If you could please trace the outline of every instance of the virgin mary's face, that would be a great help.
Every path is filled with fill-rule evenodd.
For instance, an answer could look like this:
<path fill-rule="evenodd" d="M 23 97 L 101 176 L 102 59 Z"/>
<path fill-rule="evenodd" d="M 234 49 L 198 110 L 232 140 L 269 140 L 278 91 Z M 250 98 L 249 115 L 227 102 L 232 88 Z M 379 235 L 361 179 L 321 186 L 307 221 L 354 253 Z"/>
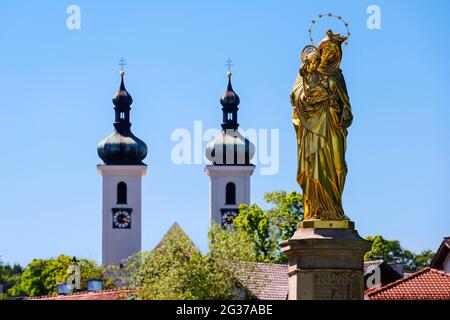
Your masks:
<path fill-rule="evenodd" d="M 331 63 L 329 62 L 339 60 L 340 56 L 340 51 L 337 45 L 331 41 L 327 41 L 322 44 L 321 56 L 321 60 L 326 64 Z"/>

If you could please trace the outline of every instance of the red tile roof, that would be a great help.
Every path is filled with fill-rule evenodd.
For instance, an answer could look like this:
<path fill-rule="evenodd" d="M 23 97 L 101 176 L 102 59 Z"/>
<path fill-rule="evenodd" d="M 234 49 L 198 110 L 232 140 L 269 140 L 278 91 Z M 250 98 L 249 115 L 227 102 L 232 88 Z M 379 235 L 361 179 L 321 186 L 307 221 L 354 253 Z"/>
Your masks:
<path fill-rule="evenodd" d="M 428 267 L 403 278 L 367 293 L 366 297 L 370 300 L 450 300 L 450 273 L 449 273 L 433 268 Z"/>
<path fill-rule="evenodd" d="M 64 295 L 45 296 L 37 297 L 30 297 L 24 299 L 26 300 L 127 300 L 128 298 L 136 293 L 136 290 L 130 289 L 114 289 L 112 290 L 105 290 L 94 292 L 80 292 Z"/>

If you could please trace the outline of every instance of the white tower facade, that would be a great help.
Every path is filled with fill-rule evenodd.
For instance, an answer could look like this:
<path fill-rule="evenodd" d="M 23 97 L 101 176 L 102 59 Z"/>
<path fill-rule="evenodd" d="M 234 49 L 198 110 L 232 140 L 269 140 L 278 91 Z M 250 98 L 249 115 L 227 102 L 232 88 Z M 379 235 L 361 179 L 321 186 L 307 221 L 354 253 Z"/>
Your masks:
<path fill-rule="evenodd" d="M 104 163 L 97 166 L 98 172 L 103 176 L 102 197 L 102 264 L 120 266 L 124 260 L 141 250 L 141 233 L 142 206 L 141 192 L 142 178 L 147 173 L 147 166 L 142 162 L 147 154 L 147 145 L 131 132 L 130 114 L 132 98 L 125 88 L 123 79 L 124 73 L 122 72 L 121 86 L 113 98 L 115 113 L 114 132 L 99 143 L 97 148 L 98 154 Z"/>
<path fill-rule="evenodd" d="M 220 225 L 225 226 L 233 223 L 234 219 L 239 213 L 239 206 L 242 204 L 250 204 L 251 182 L 251 176 L 254 172 L 255 166 L 250 162 L 254 155 L 255 149 L 252 143 L 241 135 L 238 129 L 237 114 L 240 101 L 239 97 L 234 91 L 231 84 L 231 73 L 228 73 L 229 80 L 227 89 L 220 101 L 222 105 L 223 118 L 222 127 L 222 132 L 215 140 L 210 142 L 206 149 L 206 156 L 213 164 L 205 166 L 205 173 L 210 177 L 209 200 L 209 209 L 210 223 L 216 223 Z"/>
<path fill-rule="evenodd" d="M 250 178 L 254 170 L 255 166 L 251 165 L 235 166 L 211 165 L 207 165 L 204 172 L 210 177 L 209 192 L 209 201 L 210 223 L 216 223 L 220 225 L 224 225 L 231 224 L 233 220 L 237 215 L 240 204 L 250 204 Z"/>
<path fill-rule="evenodd" d="M 147 165 L 97 165 L 98 171 L 103 176 L 102 197 L 102 264 L 119 266 L 125 259 L 137 252 L 141 251 L 141 208 L 141 193 L 142 178 L 146 173 L 147 169 Z"/>

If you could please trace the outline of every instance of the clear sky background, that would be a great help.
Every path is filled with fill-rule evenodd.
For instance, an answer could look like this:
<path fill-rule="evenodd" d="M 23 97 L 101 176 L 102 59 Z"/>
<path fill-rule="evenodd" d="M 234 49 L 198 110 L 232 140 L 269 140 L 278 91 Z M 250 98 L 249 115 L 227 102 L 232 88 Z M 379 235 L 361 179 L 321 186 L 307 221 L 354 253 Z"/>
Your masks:
<path fill-rule="evenodd" d="M 388 239 L 397 239 L 409 250 L 436 249 L 443 237 L 450 235 L 450 146 L 449 101 L 450 1 L 297 1 L 133 1 L 44 0 L 40 1 L 0 1 L 1 73 L 0 77 L 1 145 L 0 168 L 0 256 L 3 261 L 25 264 L 34 258 L 45 258 L 65 254 L 101 260 L 101 176 L 97 174 L 97 143 L 112 132 L 113 110 L 111 99 L 119 84 L 118 60 L 123 56 L 128 60 L 126 85 L 134 100 L 131 114 L 134 133 L 149 145 L 148 174 L 143 180 L 143 250 L 150 250 L 176 221 L 203 250 L 207 247 L 208 217 L 208 177 L 203 173 L 204 165 L 173 165 L 170 155 L 174 143 L 169 139 L 174 129 L 183 128 L 193 131 L 194 121 L 203 121 L 203 128 L 219 128 L 221 120 L 219 99 L 226 87 L 225 61 L 229 56 L 235 61 L 233 84 L 241 99 L 239 119 L 242 128 L 280 129 L 280 170 L 275 176 L 262 176 L 257 168 L 252 178 L 252 202 L 263 205 L 263 193 L 276 190 L 299 191 L 296 181 L 296 142 L 291 120 L 289 94 L 300 65 L 299 52 L 307 44 L 310 21 L 320 13 L 332 12 L 343 16 L 349 22 L 352 35 L 349 46 L 345 48 L 342 67 L 346 80 L 354 114 L 354 123 L 349 130 L 347 160 L 349 169 L 343 205 L 362 236 L 381 234 Z M 66 29 L 67 8 L 71 3 L 81 7 L 81 30 Z M 372 3 L 381 7 L 381 30 L 368 30 L 366 8 Z M 315 39 L 321 39 L 326 28 L 345 31 L 342 26 L 327 18 L 314 28 Z"/>

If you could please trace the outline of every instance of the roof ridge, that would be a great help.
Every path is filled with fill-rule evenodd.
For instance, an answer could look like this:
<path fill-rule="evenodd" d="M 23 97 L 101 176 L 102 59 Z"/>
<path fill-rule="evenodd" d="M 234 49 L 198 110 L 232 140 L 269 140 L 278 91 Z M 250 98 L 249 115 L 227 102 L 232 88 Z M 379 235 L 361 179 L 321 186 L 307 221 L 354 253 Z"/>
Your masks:
<path fill-rule="evenodd" d="M 375 289 L 367 294 L 367 296 L 370 296 L 379 293 L 388 289 L 400 283 L 406 282 L 422 274 L 431 270 L 435 270 L 434 268 L 426 267 L 416 272 L 415 272 L 403 277 L 402 278 Z"/>
<path fill-rule="evenodd" d="M 263 262 L 257 261 L 254 263 L 258 264 L 267 265 L 288 265 L 288 263 L 286 262 Z"/>
<path fill-rule="evenodd" d="M 382 259 L 377 259 L 379 260 L 374 260 L 364 261 L 364 263 L 381 263 L 386 262 Z"/>
<path fill-rule="evenodd" d="M 195 244 L 189 236 L 184 230 L 178 223 L 179 222 L 174 222 L 171 226 L 164 234 L 161 239 L 155 247 L 154 247 L 152 251 L 157 249 L 163 246 L 165 240 L 174 233 L 176 232 L 180 232 L 182 236 L 186 237 L 192 244 L 193 247 L 197 250 L 198 250 L 197 246 Z"/>
<path fill-rule="evenodd" d="M 112 292 L 117 292 L 122 291 L 126 292 L 131 291 L 136 291 L 140 289 L 126 288 L 112 288 L 110 289 L 106 289 L 95 291 L 88 291 L 72 292 L 67 294 L 63 294 L 61 295 L 56 293 L 47 295 L 39 296 L 25 297 L 26 300 L 38 299 L 42 299 L 53 298 L 63 296 L 65 297 L 70 296 L 77 296 L 87 294 L 107 293 Z"/>
<path fill-rule="evenodd" d="M 430 271 L 434 272 L 435 273 L 449 277 L 450 277 L 450 273 L 446 272 L 446 271 L 435 268 L 431 268 L 430 266 Z"/>

